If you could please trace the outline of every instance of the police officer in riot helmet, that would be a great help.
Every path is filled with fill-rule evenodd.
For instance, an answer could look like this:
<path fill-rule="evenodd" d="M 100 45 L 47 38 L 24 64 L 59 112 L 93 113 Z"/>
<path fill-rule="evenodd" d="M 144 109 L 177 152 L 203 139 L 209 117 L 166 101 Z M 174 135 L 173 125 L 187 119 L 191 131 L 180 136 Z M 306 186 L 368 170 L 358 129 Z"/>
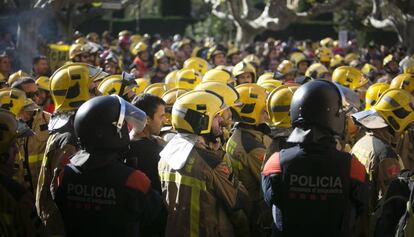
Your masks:
<path fill-rule="evenodd" d="M 341 152 L 336 149 L 335 136 L 343 136 L 345 129 L 345 116 L 347 109 L 341 90 L 332 82 L 325 80 L 314 80 L 303 85 L 295 93 L 292 99 L 290 114 L 294 130 L 287 140 L 297 144 L 293 147 L 273 154 L 265 164 L 262 174 L 262 189 L 264 193 L 265 200 L 272 208 L 274 222 L 273 231 L 273 236 L 349 236 L 354 232 L 357 221 L 367 207 L 367 189 L 365 168 L 356 158 L 347 153 Z"/>
<path fill-rule="evenodd" d="M 130 142 L 127 125 L 138 131 L 142 131 L 145 125 L 146 117 L 145 113 L 117 96 L 100 96 L 87 101 L 80 107 L 75 116 L 74 125 L 76 135 L 83 149 L 77 152 L 59 175 L 58 187 L 55 193 L 55 200 L 61 212 L 65 227 L 66 236 L 137 236 L 139 232 L 139 225 L 144 222 L 153 220 L 158 213 L 161 205 L 160 197 L 150 187 L 150 182 L 144 173 L 128 167 L 121 162 L 122 153 L 127 149 Z"/>

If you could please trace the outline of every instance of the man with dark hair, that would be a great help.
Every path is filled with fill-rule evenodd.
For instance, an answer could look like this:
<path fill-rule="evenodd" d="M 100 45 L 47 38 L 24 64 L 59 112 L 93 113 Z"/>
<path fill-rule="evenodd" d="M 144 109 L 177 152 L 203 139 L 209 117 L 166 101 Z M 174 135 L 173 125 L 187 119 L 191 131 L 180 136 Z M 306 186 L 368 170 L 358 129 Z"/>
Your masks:
<path fill-rule="evenodd" d="M 33 58 L 32 69 L 32 74 L 34 78 L 37 78 L 41 76 L 50 76 L 50 70 L 47 58 L 45 56 L 41 55 L 40 55 Z"/>
<path fill-rule="evenodd" d="M 160 182 L 158 174 L 158 162 L 160 158 L 159 153 L 162 150 L 163 146 L 162 140 L 157 137 L 165 122 L 165 102 L 159 97 L 149 94 L 140 94 L 132 102 L 133 105 L 142 110 L 147 114 L 147 123 L 144 129 L 141 133 L 131 132 L 130 135 L 132 141 L 130 145 L 131 148 L 129 157 L 131 158 L 127 160 L 128 165 L 141 170 L 150 178 L 151 184 L 155 190 L 161 192 Z"/>
<path fill-rule="evenodd" d="M 143 131 L 139 133 L 133 130 L 131 131 L 130 135 L 131 141 L 130 146 L 130 150 L 128 153 L 126 161 L 127 165 L 133 168 L 140 170 L 146 174 L 150 180 L 152 188 L 161 194 L 161 184 L 158 169 L 158 163 L 160 159 L 160 155 L 159 154 L 165 145 L 162 139 L 159 136 L 161 129 L 166 121 L 165 112 L 166 103 L 159 97 L 149 94 L 142 94 L 137 96 L 136 96 L 132 102 L 133 105 L 142 110 L 147 114 L 147 122 Z M 144 226 L 141 230 L 141 236 L 163 236 L 167 213 L 164 208 L 164 211 L 157 222 L 149 226 Z"/>
<path fill-rule="evenodd" d="M 39 95 L 38 88 L 33 78 L 29 77 L 24 77 L 14 82 L 11 86 L 11 88 L 14 88 L 19 89 L 25 92 L 27 98 L 32 99 L 37 105 L 40 101 L 39 100 Z"/>

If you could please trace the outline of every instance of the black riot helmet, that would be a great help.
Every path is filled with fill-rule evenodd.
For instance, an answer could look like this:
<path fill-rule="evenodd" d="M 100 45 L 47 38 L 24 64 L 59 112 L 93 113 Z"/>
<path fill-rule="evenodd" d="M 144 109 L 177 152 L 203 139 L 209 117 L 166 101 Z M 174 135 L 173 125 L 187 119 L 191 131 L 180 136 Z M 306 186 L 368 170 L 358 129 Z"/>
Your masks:
<path fill-rule="evenodd" d="M 145 126 L 146 120 L 146 113 L 137 108 L 118 96 L 98 96 L 87 101 L 79 108 L 75 116 L 74 125 L 76 135 L 84 149 L 88 151 L 109 150 L 114 151 L 121 150 L 127 147 L 130 141 L 128 132 L 127 123 L 137 132 L 142 131 Z"/>
<path fill-rule="evenodd" d="M 332 82 L 327 80 L 314 80 L 306 83 L 297 89 L 292 99 L 290 114 L 292 122 L 292 126 L 307 129 L 315 127 L 327 130 L 331 132 L 335 135 L 343 135 L 345 130 L 346 116 L 346 110 L 343 104 L 343 98 L 341 90 Z"/>

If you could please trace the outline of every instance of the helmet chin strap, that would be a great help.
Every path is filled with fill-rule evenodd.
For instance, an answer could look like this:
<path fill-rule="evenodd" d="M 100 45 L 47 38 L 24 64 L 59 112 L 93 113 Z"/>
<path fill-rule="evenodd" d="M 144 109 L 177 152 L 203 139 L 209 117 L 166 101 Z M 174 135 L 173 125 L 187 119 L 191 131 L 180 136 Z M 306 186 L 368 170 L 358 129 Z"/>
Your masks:
<path fill-rule="evenodd" d="M 117 131 L 120 138 L 122 138 L 122 132 L 121 132 L 123 125 L 125 117 L 125 112 L 126 108 L 125 103 L 123 99 L 117 95 L 111 95 L 115 97 L 119 100 L 120 106 L 120 113 L 118 119 L 118 121 L 113 123 L 117 128 Z"/>

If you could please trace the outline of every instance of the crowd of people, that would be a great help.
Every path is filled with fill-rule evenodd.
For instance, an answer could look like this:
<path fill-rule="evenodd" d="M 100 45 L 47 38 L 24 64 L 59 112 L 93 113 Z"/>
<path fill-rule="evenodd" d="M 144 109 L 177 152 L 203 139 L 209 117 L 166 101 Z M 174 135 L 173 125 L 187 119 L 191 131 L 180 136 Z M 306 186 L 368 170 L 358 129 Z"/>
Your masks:
<path fill-rule="evenodd" d="M 158 35 L 140 35 L 124 30 L 113 40 L 107 31 L 103 34 L 75 32 L 68 54 L 68 61 L 53 72 L 49 67 L 50 59 L 42 55 L 34 57 L 31 73 L 13 69 L 13 59 L 7 51 L 0 54 L 0 236 L 306 236 L 413 236 L 414 142 L 414 54 L 403 47 L 388 47 L 371 42 L 363 48 L 354 39 L 343 45 L 328 37 L 317 42 L 290 39 L 286 41 L 271 39 L 238 47 L 231 42 L 217 42 L 213 37 L 198 41 L 178 35 L 165 38 Z"/>

